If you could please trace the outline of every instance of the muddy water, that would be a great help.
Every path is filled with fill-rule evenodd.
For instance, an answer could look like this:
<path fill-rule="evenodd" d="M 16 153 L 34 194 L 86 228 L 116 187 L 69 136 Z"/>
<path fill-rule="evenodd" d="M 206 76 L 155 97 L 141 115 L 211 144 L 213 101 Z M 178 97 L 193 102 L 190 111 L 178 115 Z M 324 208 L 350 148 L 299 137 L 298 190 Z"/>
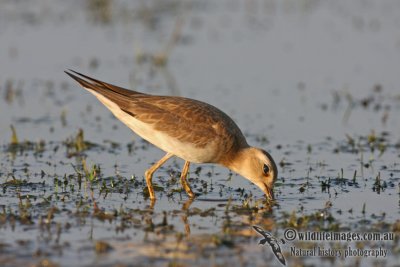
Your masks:
<path fill-rule="evenodd" d="M 392 1 L 334 1 L 236 1 L 206 2 L 153 1 L 149 3 L 122 1 L 38 1 L 30 3 L 8 1 L 0 3 L 0 142 L 1 147 L 0 162 L 0 262 L 2 266 L 58 264 L 62 266 L 165 265 L 178 266 L 231 264 L 237 266 L 280 265 L 268 245 L 258 245 L 259 237 L 250 225 L 259 225 L 280 239 L 289 226 L 299 231 L 374 232 L 399 234 L 399 156 L 400 60 L 399 3 Z M 158 201 L 152 208 L 144 191 L 143 172 L 163 154 L 133 134 L 90 95 L 80 88 L 62 72 L 68 67 L 115 84 L 147 93 L 187 96 L 211 103 L 232 116 L 247 136 L 249 143 L 268 149 L 279 164 L 279 178 L 276 185 L 277 203 L 265 203 L 259 190 L 241 177 L 217 166 L 192 165 L 189 181 L 199 196 L 192 204 L 180 189 L 178 176 L 183 162 L 178 159 L 170 160 L 156 175 Z M 280 244 L 288 265 L 393 265 L 399 261 L 399 241 L 298 242 Z M 291 247 L 306 249 L 312 247 L 335 248 L 343 252 L 347 247 L 388 249 L 386 257 L 299 257 L 291 253 Z M 13 139 L 10 124 L 15 128 L 16 134 Z"/>

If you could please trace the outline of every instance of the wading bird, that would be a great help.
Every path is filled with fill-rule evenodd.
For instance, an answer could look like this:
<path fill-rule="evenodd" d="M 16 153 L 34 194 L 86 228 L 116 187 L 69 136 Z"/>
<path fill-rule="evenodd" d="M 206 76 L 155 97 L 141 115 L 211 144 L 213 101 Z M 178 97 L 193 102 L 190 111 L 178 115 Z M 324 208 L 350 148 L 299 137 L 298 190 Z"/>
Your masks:
<path fill-rule="evenodd" d="M 145 176 L 150 198 L 154 200 L 155 196 L 152 184 L 153 173 L 171 157 L 176 156 L 185 160 L 180 180 L 183 187 L 191 199 L 195 196 L 186 179 L 189 169 L 190 163 L 214 163 L 222 165 L 241 175 L 255 184 L 264 192 L 269 199 L 273 199 L 273 185 L 277 177 L 277 166 L 269 153 L 262 149 L 249 146 L 240 129 L 230 117 L 212 105 L 192 99 L 174 96 L 162 96 L 146 94 L 126 89 L 103 82 L 74 71 L 70 70 L 65 72 L 75 80 L 85 89 L 94 95 L 102 103 L 120 120 L 141 137 L 166 152 L 166 155 L 147 170 Z"/>

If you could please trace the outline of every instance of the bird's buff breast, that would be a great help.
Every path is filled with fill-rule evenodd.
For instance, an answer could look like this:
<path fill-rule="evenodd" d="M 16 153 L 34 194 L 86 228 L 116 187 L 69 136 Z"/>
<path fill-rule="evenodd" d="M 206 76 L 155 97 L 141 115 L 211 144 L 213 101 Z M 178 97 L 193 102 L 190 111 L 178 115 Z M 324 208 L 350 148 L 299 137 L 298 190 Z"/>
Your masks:
<path fill-rule="evenodd" d="M 147 124 L 140 121 L 136 119 L 125 113 L 125 114 L 118 118 L 122 121 L 132 130 L 141 137 L 156 146 L 165 151 L 173 154 L 187 161 L 195 163 L 207 163 L 215 161 L 215 157 L 212 151 L 214 146 L 213 142 L 211 142 L 207 145 L 203 147 L 197 147 L 193 144 L 188 142 L 182 142 L 176 138 L 172 137 L 165 133 L 154 129 L 154 125 Z M 120 112 L 124 113 L 123 111 Z"/>

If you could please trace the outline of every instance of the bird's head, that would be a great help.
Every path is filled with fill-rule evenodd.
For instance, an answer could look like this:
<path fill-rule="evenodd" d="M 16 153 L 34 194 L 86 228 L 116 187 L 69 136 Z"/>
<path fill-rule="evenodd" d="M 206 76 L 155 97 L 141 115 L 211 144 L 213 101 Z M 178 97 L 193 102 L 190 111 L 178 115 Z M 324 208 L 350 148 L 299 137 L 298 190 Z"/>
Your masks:
<path fill-rule="evenodd" d="M 277 167 L 273 159 L 269 153 L 262 149 L 257 148 L 253 147 L 249 147 L 241 150 L 235 158 L 228 167 L 233 170 L 252 182 L 260 188 L 265 194 L 269 199 L 274 199 L 273 186 L 278 174 Z"/>

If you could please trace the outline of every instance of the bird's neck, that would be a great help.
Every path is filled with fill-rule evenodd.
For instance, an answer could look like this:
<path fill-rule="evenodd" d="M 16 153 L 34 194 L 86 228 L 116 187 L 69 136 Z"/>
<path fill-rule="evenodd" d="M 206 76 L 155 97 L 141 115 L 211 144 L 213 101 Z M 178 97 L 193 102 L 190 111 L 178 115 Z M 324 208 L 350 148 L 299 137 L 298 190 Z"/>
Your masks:
<path fill-rule="evenodd" d="M 234 171 L 240 174 L 240 175 L 244 175 L 243 171 L 243 167 L 246 163 L 247 160 L 252 152 L 253 147 L 247 146 L 239 149 L 233 153 L 231 153 L 229 158 L 225 158 L 223 162 L 221 162 L 221 164 L 233 171 Z"/>

